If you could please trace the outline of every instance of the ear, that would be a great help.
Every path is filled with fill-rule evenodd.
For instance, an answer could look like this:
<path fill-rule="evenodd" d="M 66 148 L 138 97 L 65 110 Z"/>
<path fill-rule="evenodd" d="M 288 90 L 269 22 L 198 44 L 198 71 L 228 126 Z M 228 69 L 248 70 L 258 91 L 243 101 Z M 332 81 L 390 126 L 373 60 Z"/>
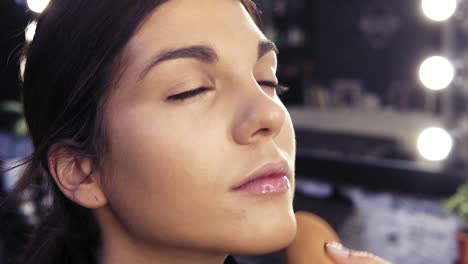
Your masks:
<path fill-rule="evenodd" d="M 84 207 L 94 209 L 107 205 L 107 199 L 101 187 L 100 175 L 97 171 L 93 171 L 93 163 L 89 158 L 83 157 L 78 157 L 77 154 L 65 147 L 55 147 L 49 152 L 48 161 L 49 170 L 55 182 L 64 195 L 71 200 Z"/>

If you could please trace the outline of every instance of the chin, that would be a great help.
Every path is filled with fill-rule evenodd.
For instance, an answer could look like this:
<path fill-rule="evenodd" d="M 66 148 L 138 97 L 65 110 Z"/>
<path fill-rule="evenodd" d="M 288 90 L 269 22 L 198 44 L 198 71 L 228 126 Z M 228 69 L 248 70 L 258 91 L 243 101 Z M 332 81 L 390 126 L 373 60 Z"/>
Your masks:
<path fill-rule="evenodd" d="M 274 252 L 285 248 L 290 244 L 291 244 L 295 237 L 297 229 L 296 219 L 291 209 L 291 213 L 286 214 L 253 226 L 248 232 L 236 238 L 238 244 L 229 252 L 233 254 L 244 255 L 259 255 Z"/>

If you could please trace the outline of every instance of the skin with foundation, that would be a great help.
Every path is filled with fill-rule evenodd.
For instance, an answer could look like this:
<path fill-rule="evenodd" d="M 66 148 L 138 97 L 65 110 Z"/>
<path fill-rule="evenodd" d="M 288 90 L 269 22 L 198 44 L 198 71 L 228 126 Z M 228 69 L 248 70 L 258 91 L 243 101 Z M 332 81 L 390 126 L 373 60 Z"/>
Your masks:
<path fill-rule="evenodd" d="M 228 253 L 247 254 L 258 254 L 281 249 L 291 242 L 296 232 L 296 224 L 293 209 L 295 144 L 293 128 L 289 114 L 277 94 L 280 90 L 276 76 L 277 61 L 276 46 L 263 35 L 241 2 L 226 0 L 174 0 L 161 5 L 143 24 L 124 49 L 123 60 L 126 66 L 120 77 L 119 82 L 109 97 L 105 114 L 109 151 L 101 171 L 94 173 L 86 191 L 72 193 L 62 187 L 75 201 L 94 210 L 102 231 L 103 242 L 101 263 L 146 263 L 188 263 L 221 263 Z M 81 165 L 74 168 L 83 168 L 86 172 L 86 165 L 83 161 Z"/>
<path fill-rule="evenodd" d="M 242 2 L 233 0 L 165 0 L 145 18 L 119 54 L 117 72 L 110 88 L 105 94 L 102 120 L 106 151 L 97 167 L 91 155 L 79 155 L 59 145 L 51 147 L 47 154 L 48 172 L 61 193 L 75 204 L 90 210 L 99 227 L 98 262 L 102 264 L 190 263 L 221 264 L 229 254 L 255 255 L 281 250 L 291 244 L 296 236 L 297 224 L 293 209 L 295 158 L 296 152 L 295 137 L 290 115 L 278 95 L 286 89 L 280 85 L 276 76 L 278 51 L 274 43 L 263 34 Z M 333 244 L 328 251 L 335 263 L 385 263 L 371 255 L 354 254 Z M 26 67 L 26 79 L 31 74 Z"/>

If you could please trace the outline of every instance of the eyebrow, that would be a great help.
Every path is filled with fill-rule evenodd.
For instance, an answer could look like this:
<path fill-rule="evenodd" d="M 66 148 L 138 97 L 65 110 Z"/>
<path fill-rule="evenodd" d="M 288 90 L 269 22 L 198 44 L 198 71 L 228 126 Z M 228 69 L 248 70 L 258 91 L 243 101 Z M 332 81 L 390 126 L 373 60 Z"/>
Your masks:
<path fill-rule="evenodd" d="M 278 55 L 279 53 L 279 51 L 276 45 L 273 41 L 269 40 L 261 40 L 258 46 L 258 59 L 262 58 L 262 57 L 268 53 L 268 52 L 273 51 Z"/>
<path fill-rule="evenodd" d="M 187 58 L 195 59 L 205 63 L 213 64 L 219 61 L 219 57 L 214 48 L 208 45 L 195 45 L 191 46 L 175 49 L 171 49 L 165 50 L 159 53 L 152 58 L 149 63 L 140 74 L 139 80 L 143 80 L 150 70 L 159 64 L 166 61 Z M 271 40 L 261 40 L 258 45 L 258 55 L 257 59 L 259 59 L 266 55 L 268 52 L 273 51 L 277 54 L 279 54 L 278 48 L 276 46 Z"/>

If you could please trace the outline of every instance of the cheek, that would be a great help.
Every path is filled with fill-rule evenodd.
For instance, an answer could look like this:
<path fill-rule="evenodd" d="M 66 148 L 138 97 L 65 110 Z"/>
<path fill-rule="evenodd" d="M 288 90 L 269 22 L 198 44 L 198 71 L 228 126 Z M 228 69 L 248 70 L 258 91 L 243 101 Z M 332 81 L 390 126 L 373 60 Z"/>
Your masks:
<path fill-rule="evenodd" d="M 132 236 L 148 241 L 188 247 L 208 247 L 226 252 L 261 253 L 284 246 L 293 237 L 295 230 L 294 216 L 292 210 L 292 194 L 282 198 L 267 199 L 260 201 L 234 196 L 228 191 L 232 183 L 245 173 L 258 153 L 257 149 L 236 147 L 226 132 L 230 126 L 226 116 L 229 111 L 216 109 L 213 114 L 197 115 L 187 112 L 176 115 L 154 110 L 150 107 L 139 108 L 117 114 L 118 119 L 110 120 L 108 126 L 110 151 L 106 162 L 107 180 L 104 187 L 114 213 L 126 230 L 130 231 Z M 276 140 L 279 147 L 293 165 L 295 154 L 294 133 L 289 115 L 287 115 L 284 125 Z M 270 230 L 276 230 L 281 236 Z"/>
<path fill-rule="evenodd" d="M 226 156 L 226 152 L 219 146 L 225 146 L 227 142 L 223 142 L 224 127 L 215 127 L 213 122 L 206 122 L 202 119 L 187 118 L 183 120 L 166 115 L 161 115 L 154 112 L 141 111 L 133 114 L 129 113 L 119 114 L 119 122 L 109 122 L 108 126 L 110 150 L 106 164 L 107 178 L 105 189 L 111 206 L 122 223 L 136 235 L 148 239 L 164 239 L 183 240 L 179 236 L 184 236 L 188 239 L 194 230 L 208 231 L 201 226 L 193 229 L 193 223 L 210 223 L 213 217 L 222 215 L 221 210 L 223 191 L 226 187 L 226 182 L 219 176 L 222 170 L 216 166 L 220 164 L 228 164 L 229 160 Z M 191 230 L 185 230 L 184 227 L 191 227 Z"/>
<path fill-rule="evenodd" d="M 194 172 L 191 163 L 196 162 L 193 158 L 198 156 L 195 152 L 199 149 L 197 142 L 190 138 L 191 133 L 187 129 L 183 129 L 175 124 L 170 124 L 157 115 L 142 113 L 144 114 L 132 115 L 123 115 L 118 123 L 110 125 L 109 134 L 110 144 L 109 163 L 114 185 L 118 183 L 131 187 L 140 192 L 145 192 L 149 195 L 156 195 L 165 200 L 164 196 L 172 193 L 167 189 L 179 189 L 191 184 L 196 184 L 197 178 L 190 177 Z M 113 186 L 115 190 L 119 186 Z"/>

